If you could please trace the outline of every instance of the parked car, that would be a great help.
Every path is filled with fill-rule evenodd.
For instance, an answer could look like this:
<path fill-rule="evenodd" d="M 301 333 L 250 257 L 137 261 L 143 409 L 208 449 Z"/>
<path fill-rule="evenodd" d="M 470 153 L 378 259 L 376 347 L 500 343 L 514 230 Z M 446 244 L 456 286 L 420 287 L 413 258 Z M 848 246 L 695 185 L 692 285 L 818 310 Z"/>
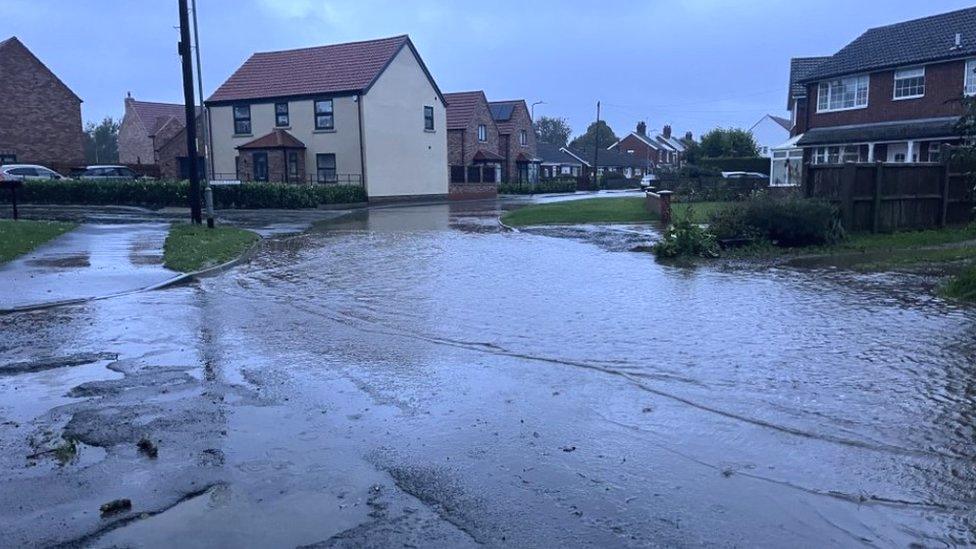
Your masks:
<path fill-rule="evenodd" d="M 64 176 L 55 171 L 40 165 L 18 164 L 7 164 L 0 167 L 0 181 L 5 181 L 18 180 L 22 181 L 39 180 L 57 180 L 66 179 Z"/>
<path fill-rule="evenodd" d="M 751 178 L 768 179 L 769 175 L 757 172 L 731 171 L 729 172 L 722 172 L 723 178 L 728 179 L 740 179 Z"/>
<path fill-rule="evenodd" d="M 640 184 L 642 188 L 652 186 L 654 182 L 658 181 L 658 177 L 654 174 L 647 174 L 642 177 Z"/>
<path fill-rule="evenodd" d="M 140 179 L 144 177 L 128 167 L 119 165 L 94 165 L 92 166 L 87 166 L 84 171 L 80 172 L 76 177 L 82 180 L 127 180 Z"/>

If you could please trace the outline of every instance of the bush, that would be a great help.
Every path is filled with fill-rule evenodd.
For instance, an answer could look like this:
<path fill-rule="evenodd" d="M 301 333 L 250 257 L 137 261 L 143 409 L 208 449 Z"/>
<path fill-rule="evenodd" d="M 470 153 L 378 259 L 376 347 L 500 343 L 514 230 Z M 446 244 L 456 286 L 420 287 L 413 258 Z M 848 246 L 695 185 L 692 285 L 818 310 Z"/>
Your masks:
<path fill-rule="evenodd" d="M 708 231 L 692 221 L 693 217 L 692 208 L 688 208 L 680 220 L 675 221 L 666 231 L 662 239 L 654 245 L 653 251 L 658 258 L 697 257 L 713 258 L 718 256 L 718 247 L 714 236 Z"/>
<path fill-rule="evenodd" d="M 569 193 L 576 192 L 577 188 L 577 183 L 575 179 L 552 179 L 550 180 L 544 180 L 534 185 L 526 183 L 503 183 L 499 185 L 498 194 L 532 194 L 555 193 Z"/>
<path fill-rule="evenodd" d="M 25 185 L 20 192 L 21 202 L 37 204 L 122 205 L 153 207 L 182 207 L 188 204 L 189 186 L 188 181 L 162 181 L 148 180 L 118 181 L 32 181 Z M 213 187 L 214 205 L 220 209 L 232 208 L 265 209 L 269 208 L 286 209 L 313 208 L 320 205 L 361 202 L 366 201 L 366 192 L 361 186 L 349 185 L 316 185 L 248 182 L 237 185 L 221 185 Z"/>
<path fill-rule="evenodd" d="M 794 197 L 780 198 L 772 198 L 764 194 L 759 194 L 746 201 L 715 212 L 711 217 L 710 230 L 719 240 L 740 239 L 767 240 L 775 245 L 783 247 L 794 247 L 837 243 L 845 237 L 836 208 L 825 202 Z"/>

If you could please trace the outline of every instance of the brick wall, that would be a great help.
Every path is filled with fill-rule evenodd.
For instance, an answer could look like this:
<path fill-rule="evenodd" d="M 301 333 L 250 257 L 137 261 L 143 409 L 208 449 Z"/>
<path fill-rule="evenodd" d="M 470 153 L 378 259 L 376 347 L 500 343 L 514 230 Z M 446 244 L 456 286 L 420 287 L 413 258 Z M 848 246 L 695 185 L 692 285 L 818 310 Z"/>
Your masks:
<path fill-rule="evenodd" d="M 655 165 L 659 163 L 659 150 L 652 148 L 631 133 L 624 137 L 617 146 L 616 150 L 621 153 L 626 153 L 630 150 L 634 151 L 634 156 L 642 160 L 649 158 Z"/>
<path fill-rule="evenodd" d="M 500 132 L 506 131 L 511 133 L 500 135 L 499 144 L 499 154 L 506 158 L 503 168 L 503 176 L 502 181 L 512 182 L 517 180 L 517 169 L 516 160 L 520 154 L 533 158 L 537 157 L 537 142 L 530 114 L 523 101 L 518 101 L 515 105 L 511 120 L 504 124 L 505 128 L 500 128 Z M 526 130 L 527 142 L 526 147 L 519 144 L 519 130 Z"/>
<path fill-rule="evenodd" d="M 963 96 L 965 61 L 958 60 L 944 63 L 929 65 L 925 67 L 925 94 L 922 98 L 898 100 L 893 100 L 894 82 L 894 71 L 883 71 L 870 75 L 868 106 L 860 109 L 823 113 L 817 113 L 818 84 L 808 85 L 808 117 L 805 125 L 807 129 L 845 125 L 864 124 L 892 121 L 957 116 L 963 113 L 962 103 L 958 100 Z"/>
<path fill-rule="evenodd" d="M 119 162 L 127 164 L 155 164 L 155 157 L 153 140 L 148 135 L 149 129 L 144 127 L 142 122 L 131 108 L 131 99 L 126 99 L 125 112 L 119 129 L 118 142 Z"/>
<path fill-rule="evenodd" d="M 17 162 L 26 163 L 72 165 L 84 165 L 83 134 L 80 101 L 68 88 L 16 39 L 12 38 L 0 45 L 0 154 L 15 154 Z"/>

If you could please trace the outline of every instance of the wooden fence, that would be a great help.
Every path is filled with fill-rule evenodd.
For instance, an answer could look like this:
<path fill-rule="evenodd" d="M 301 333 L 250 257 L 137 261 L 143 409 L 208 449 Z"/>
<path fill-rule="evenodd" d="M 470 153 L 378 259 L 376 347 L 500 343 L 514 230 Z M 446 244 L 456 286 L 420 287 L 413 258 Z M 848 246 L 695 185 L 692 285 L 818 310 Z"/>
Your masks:
<path fill-rule="evenodd" d="M 973 174 L 957 160 L 948 160 L 952 157 L 946 149 L 941 157 L 946 160 L 938 164 L 925 164 L 849 163 L 841 165 L 807 165 L 803 191 L 807 197 L 826 200 L 838 205 L 845 228 L 851 231 L 887 232 L 903 229 L 927 229 L 971 222 L 974 207 Z"/>

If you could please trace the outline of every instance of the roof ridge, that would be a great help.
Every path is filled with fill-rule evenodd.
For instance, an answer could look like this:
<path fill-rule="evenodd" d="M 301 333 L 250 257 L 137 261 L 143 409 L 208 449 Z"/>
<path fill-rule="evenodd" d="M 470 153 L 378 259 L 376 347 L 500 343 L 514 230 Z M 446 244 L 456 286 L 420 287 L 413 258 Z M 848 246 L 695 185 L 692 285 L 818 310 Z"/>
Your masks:
<path fill-rule="evenodd" d="M 184 106 L 184 103 L 161 102 L 159 101 L 146 101 L 138 100 L 134 98 L 131 98 L 133 103 L 151 104 L 160 105 L 180 106 Z"/>
<path fill-rule="evenodd" d="M 340 46 L 358 45 L 377 42 L 390 41 L 398 39 L 410 39 L 408 34 L 399 35 L 379 38 L 329 44 L 323 44 L 315 46 L 309 46 L 278 50 L 272 50 L 252 53 L 252 57 L 267 54 L 288 53 L 326 48 Z"/>
<path fill-rule="evenodd" d="M 893 27 L 906 24 L 915 23 L 922 21 L 953 15 L 956 15 L 963 12 L 972 11 L 976 11 L 976 7 L 969 7 L 967 8 L 962 8 L 945 12 L 897 22 L 868 28 L 865 33 L 871 31 Z"/>

